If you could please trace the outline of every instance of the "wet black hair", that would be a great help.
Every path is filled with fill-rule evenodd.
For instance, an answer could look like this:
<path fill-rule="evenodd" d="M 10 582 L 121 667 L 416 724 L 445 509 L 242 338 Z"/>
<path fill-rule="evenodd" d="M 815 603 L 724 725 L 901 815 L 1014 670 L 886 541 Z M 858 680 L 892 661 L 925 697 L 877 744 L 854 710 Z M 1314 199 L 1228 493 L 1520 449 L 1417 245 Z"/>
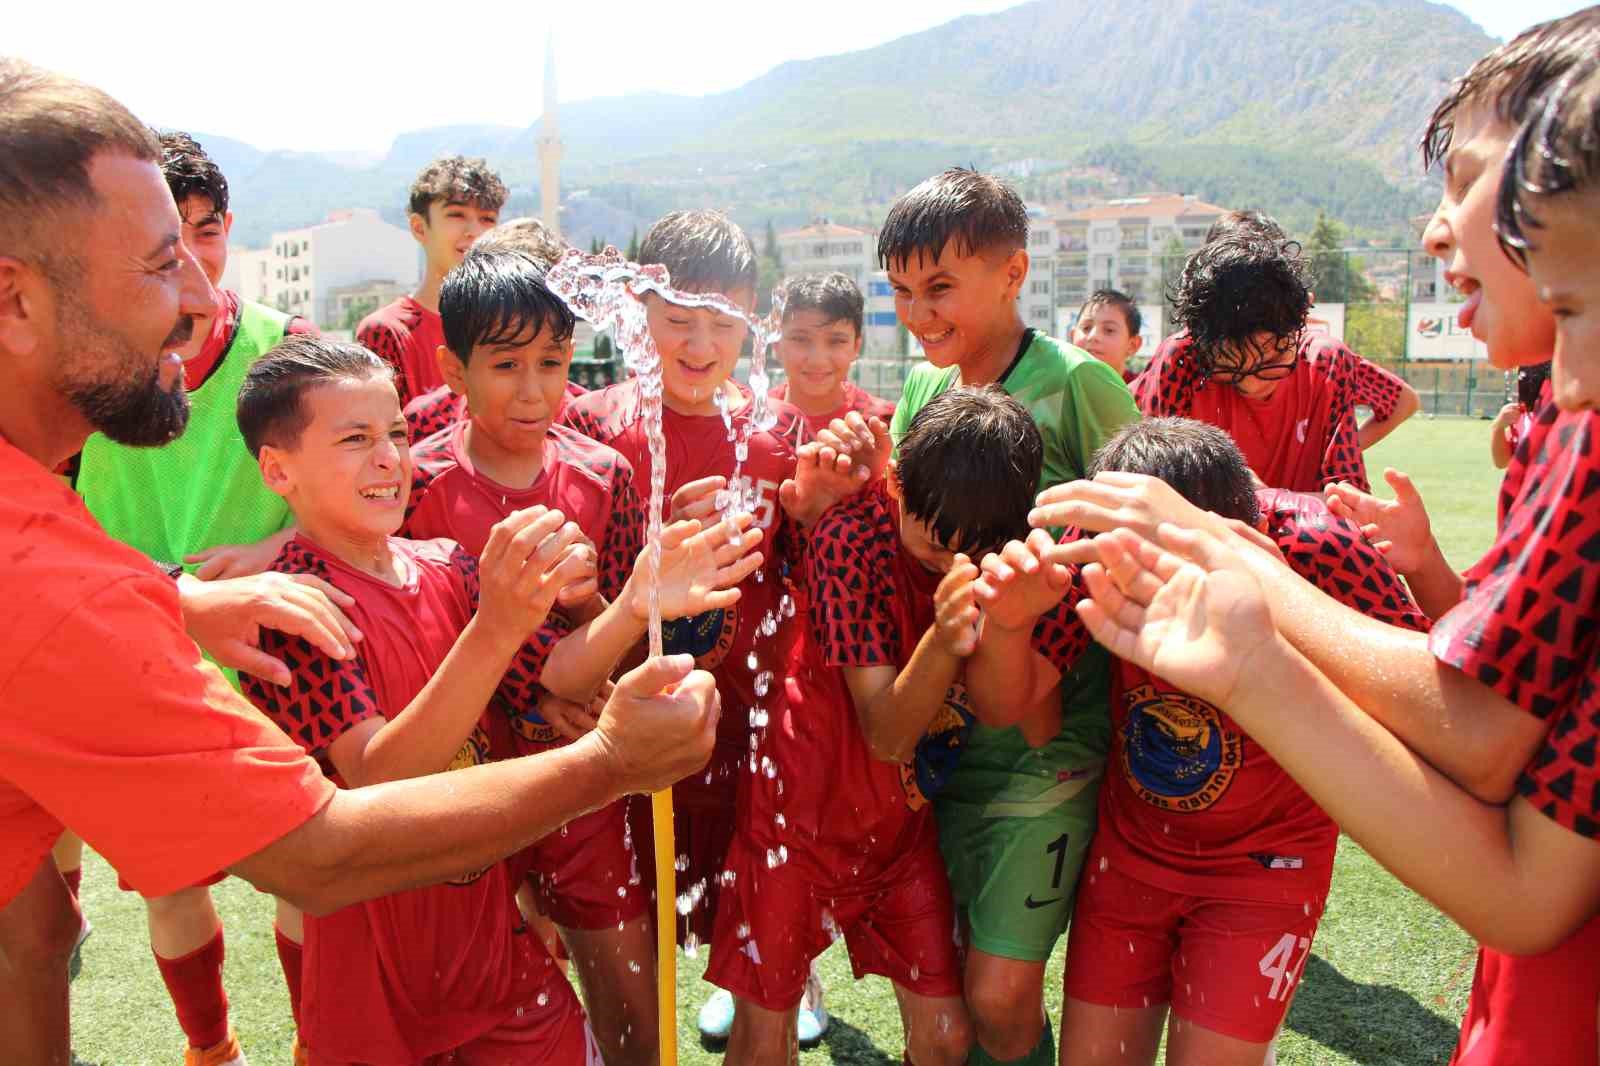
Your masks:
<path fill-rule="evenodd" d="M 1547 361 L 1542 363 L 1519 367 L 1516 373 L 1516 384 L 1517 402 L 1526 410 L 1530 412 L 1537 410 L 1543 386 L 1549 379 L 1551 371 L 1551 363 Z"/>
<path fill-rule="evenodd" d="M 1227 212 L 1216 219 L 1207 230 L 1204 243 L 1209 243 L 1223 236 L 1238 233 L 1245 233 L 1283 242 L 1289 241 L 1288 235 L 1274 219 L 1258 209 L 1245 209 Z"/>
<path fill-rule="evenodd" d="M 785 324 L 796 311 L 818 311 L 827 323 L 843 321 L 850 324 L 859 338 L 864 324 L 864 297 L 854 280 L 840 272 L 809 274 L 786 279 L 783 285 L 785 300 L 783 319 Z"/>
<path fill-rule="evenodd" d="M 1088 472 L 1091 477 L 1101 472 L 1114 471 L 1146 475 L 1163 480 L 1196 507 L 1255 525 L 1259 515 L 1259 504 L 1248 464 L 1229 433 L 1210 424 L 1186 418 L 1160 417 L 1134 422 L 1122 428 L 1099 449 L 1091 461 Z"/>
<path fill-rule="evenodd" d="M 211 202 L 214 212 L 220 216 L 227 212 L 229 205 L 229 186 L 226 178 L 198 141 L 189 134 L 181 131 L 170 131 L 159 135 L 161 150 L 161 169 L 175 202 L 180 205 L 191 196 L 203 196 Z"/>
<path fill-rule="evenodd" d="M 973 558 L 1029 534 L 1028 515 L 1032 508 L 1043 464 L 1043 443 L 1038 428 L 1025 408 L 997 385 L 957 387 L 935 397 L 919 410 L 898 445 L 897 476 L 905 513 L 927 524 L 943 544 L 957 547 Z"/>
<path fill-rule="evenodd" d="M 576 319 L 566 303 L 548 288 L 539 262 L 529 253 L 502 245 L 474 246 L 457 266 L 444 277 L 439 296 L 439 309 L 446 346 L 465 365 L 477 347 L 525 345 L 547 330 L 556 341 L 565 343 L 572 335 Z"/>
<path fill-rule="evenodd" d="M 318 334 L 295 334 L 287 336 L 249 367 L 237 397 L 236 420 L 250 455 L 259 456 L 261 448 L 268 445 L 289 450 L 296 448 L 311 416 L 300 401 L 308 390 L 337 380 L 393 379 L 394 371 L 384 360 L 359 344 L 338 341 Z"/>
<path fill-rule="evenodd" d="M 1312 304 L 1308 272 L 1298 244 L 1274 240 L 1237 231 L 1202 246 L 1189 257 L 1169 297 L 1174 309 L 1174 327 L 1188 332 L 1193 356 L 1207 374 L 1239 370 L 1239 349 L 1253 346 L 1252 335 L 1265 332 L 1284 345 L 1300 336 Z"/>
<path fill-rule="evenodd" d="M 1572 67 L 1550 90 L 1545 100 L 1526 120 L 1509 150 L 1499 186 L 1496 225 L 1498 238 L 1512 259 L 1525 267 L 1527 251 L 1537 249 L 1531 231 L 1544 228 L 1535 211 L 1540 200 L 1593 188 L 1600 175 L 1600 58 Z"/>
<path fill-rule="evenodd" d="M 642 241 L 639 251 L 639 265 L 665 265 L 673 288 L 688 292 L 730 294 L 739 290 L 754 292 L 758 279 L 757 261 L 754 246 L 743 230 L 723 213 L 711 210 L 670 212 L 653 224 Z"/>
<path fill-rule="evenodd" d="M 880 231 L 877 250 L 880 265 L 893 270 L 918 255 L 936 263 L 952 240 L 958 255 L 969 256 L 992 250 L 1011 252 L 1028 246 L 1028 214 L 1020 196 L 1010 184 L 996 177 L 957 166 L 928 179 L 900 197 L 891 208 Z"/>
<path fill-rule="evenodd" d="M 435 202 L 472 204 L 498 213 L 508 197 L 508 190 L 498 174 L 491 170 L 484 158 L 468 158 L 457 154 L 436 159 L 421 171 L 409 190 L 408 212 L 428 219 L 429 206 Z"/>
<path fill-rule="evenodd" d="M 1095 308 L 1102 306 L 1112 307 L 1120 311 L 1125 320 L 1130 336 L 1140 335 L 1143 323 L 1142 314 L 1130 296 L 1118 290 L 1110 289 L 1100 289 L 1095 291 L 1085 300 L 1080 309 L 1078 317 L 1080 321 Z"/>
<path fill-rule="evenodd" d="M 1456 118 L 1465 107 L 1487 104 L 1496 118 L 1512 126 L 1521 126 L 1549 89 L 1572 69 L 1600 53 L 1600 5 L 1594 5 L 1560 18 L 1540 23 L 1483 56 L 1463 76 L 1454 81 L 1444 99 L 1435 108 L 1420 142 L 1425 169 L 1442 162 L 1451 146 Z"/>

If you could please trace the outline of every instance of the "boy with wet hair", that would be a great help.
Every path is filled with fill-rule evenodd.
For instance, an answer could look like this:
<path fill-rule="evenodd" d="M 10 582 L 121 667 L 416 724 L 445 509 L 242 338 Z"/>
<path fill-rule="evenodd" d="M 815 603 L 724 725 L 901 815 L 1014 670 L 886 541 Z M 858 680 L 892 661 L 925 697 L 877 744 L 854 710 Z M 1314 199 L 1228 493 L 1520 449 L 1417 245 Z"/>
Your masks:
<path fill-rule="evenodd" d="M 1454 1064 L 1514 1063 L 1589 1064 L 1597 1056 L 1595 1006 L 1600 1000 L 1600 851 L 1592 759 L 1597 606 L 1588 555 L 1593 538 L 1592 486 L 1600 481 L 1593 394 L 1558 386 L 1514 457 L 1503 484 L 1497 543 L 1462 579 L 1442 560 L 1415 492 L 1388 503 L 1341 489 L 1337 503 L 1389 543 L 1388 556 L 1437 621 L 1428 641 L 1384 627 L 1281 580 L 1282 566 L 1231 534 L 1180 510 L 1151 483 L 1076 485 L 1047 501 L 1039 516 L 1096 530 L 1121 527 L 1106 549 L 1134 603 L 1121 604 L 1114 589 L 1095 592 L 1118 617 L 1096 616 L 1101 637 L 1142 656 L 1159 652 L 1167 676 L 1183 671 L 1261 743 L 1366 851 L 1460 923 L 1482 946 Z M 1533 27 L 1475 64 L 1438 107 L 1424 142 L 1427 159 L 1445 164 L 1444 195 L 1422 238 L 1464 297 L 1462 320 L 1501 369 L 1548 361 L 1558 340 L 1575 341 L 1573 282 L 1541 274 L 1538 287 L 1502 251 L 1494 224 L 1508 150 L 1522 124 L 1540 114 L 1547 94 L 1600 53 L 1600 7 Z M 1580 197 L 1534 195 L 1529 207 L 1550 229 L 1536 232 L 1534 244 L 1572 253 L 1569 279 L 1584 276 L 1593 223 Z M 1192 600 L 1195 641 L 1159 640 L 1151 595 L 1171 582 Z M 1251 684 L 1237 687 L 1228 654 L 1250 655 Z M 1554 374 L 1590 366 L 1585 353 L 1564 349 Z M 1227 624 L 1206 607 L 1229 603 Z M 1161 521 L 1198 531 L 1156 532 Z M 1164 554 L 1176 547 L 1193 567 Z"/>
<path fill-rule="evenodd" d="M 1258 209 L 1245 209 L 1226 212 L 1215 220 L 1208 229 L 1203 242 L 1208 244 L 1224 236 L 1243 233 L 1281 242 L 1289 241 L 1288 235 L 1274 219 Z"/>
<path fill-rule="evenodd" d="M 534 217 L 520 217 L 502 222 L 478 238 L 473 248 L 499 247 L 519 250 L 531 256 L 546 273 L 570 247 Z M 430 391 L 415 397 L 405 406 L 405 415 L 415 443 L 466 417 L 466 397 L 453 391 L 447 382 Z M 582 395 L 588 389 L 569 380 L 565 389 L 568 396 Z"/>
<path fill-rule="evenodd" d="M 920 737 L 940 718 L 959 718 L 967 701 L 961 674 L 977 633 L 972 590 L 978 571 L 971 561 L 1023 531 L 1042 463 L 1042 440 L 1026 410 L 997 386 L 953 389 L 929 401 L 913 422 L 886 477 L 824 514 L 810 536 L 805 565 L 810 613 L 787 684 L 790 709 L 769 743 L 775 774 L 752 776 L 728 860 L 735 881 L 724 891 L 707 977 L 738 997 L 727 1059 L 736 1063 L 782 1062 L 794 1054 L 796 1014 L 811 960 L 842 935 L 858 977 L 873 972 L 894 982 L 912 1063 L 964 1063 L 973 1038 L 961 994 L 960 963 L 951 935 L 954 913 L 932 811 L 917 781 L 913 756 Z"/>
<path fill-rule="evenodd" d="M 615 451 L 555 421 L 564 398 L 574 319 L 568 307 L 544 285 L 541 263 L 506 244 L 479 245 L 446 278 L 439 297 L 446 344 L 440 358 L 448 387 L 470 401 L 471 415 L 413 447 L 413 493 L 406 534 L 419 538 L 449 537 L 474 554 L 485 550 L 497 523 L 526 507 L 557 507 L 582 530 L 592 562 L 589 579 L 562 592 L 560 611 L 573 622 L 594 622 L 579 637 L 592 651 L 605 641 L 624 650 L 644 634 L 639 589 L 649 574 L 633 568 L 641 553 L 643 516 L 630 463 Z M 514 869 L 527 871 L 540 912 L 551 917 L 579 969 L 599 1043 L 612 1063 L 655 1062 L 655 981 L 644 961 L 654 957 L 648 898 L 627 840 L 626 805 L 620 801 L 562 827 L 513 861 Z M 615 658 L 590 685 L 563 690 L 570 702 L 543 693 L 512 708 L 512 754 L 533 754 L 569 744 L 593 727 L 590 699 Z M 669 587 L 663 597 L 665 617 L 681 616 Z"/>
<path fill-rule="evenodd" d="M 443 385 L 436 354 L 443 342 L 438 312 L 438 295 L 444 276 L 460 262 L 476 238 L 496 225 L 509 190 L 484 159 L 457 155 L 438 158 L 422 170 L 410 188 L 408 204 L 409 229 L 425 254 L 424 275 L 417 290 L 368 315 L 357 328 L 356 340 L 382 357 L 396 372 L 395 385 L 403 405 Z"/>
<path fill-rule="evenodd" d="M 1072 342 L 1115 369 L 1125 382 L 1131 385 L 1138 375 L 1129 364 L 1142 345 L 1143 317 L 1138 307 L 1129 296 L 1117 290 L 1101 289 L 1091 294 L 1081 307 L 1072 328 Z"/>
<path fill-rule="evenodd" d="M 794 277 L 784 281 L 785 305 L 781 323 L 783 336 L 775 347 L 787 380 L 769 392 L 773 399 L 787 402 L 801 410 L 809 436 L 852 409 L 869 417 L 892 418 L 894 405 L 857 386 L 848 375 L 863 350 L 864 299 L 856 283 L 845 274 L 835 272 Z"/>
<path fill-rule="evenodd" d="M 1338 828 L 1257 745 L 1213 705 L 1119 659 L 1112 674 L 1112 738 L 1106 782 L 1100 791 L 1098 828 L 1079 884 L 1066 964 L 1066 1000 L 1062 1024 L 1063 1061 L 1090 1066 L 1147 1066 L 1154 1062 L 1169 1009 L 1168 1060 L 1226 1066 L 1259 1066 L 1284 1016 L 1320 920 L 1333 869 Z M 1226 432 L 1195 420 L 1159 418 L 1128 426 L 1095 457 L 1092 473 L 1115 471 L 1159 478 L 1196 507 L 1263 531 L 1297 575 L 1373 618 L 1423 631 L 1428 625 L 1396 574 L 1353 523 L 1333 516 L 1319 496 L 1256 488 L 1242 454 Z M 985 613 L 985 630 L 969 666 L 969 684 L 978 715 L 1003 721 L 1035 705 L 1055 714 L 1054 686 L 1088 641 L 1072 604 L 1084 594 L 1077 574 L 1050 562 L 1057 550 L 1040 530 L 985 559 L 976 596 Z M 1049 651 L 1034 653 L 1041 615 L 1071 635 Z"/>
<path fill-rule="evenodd" d="M 1054 1063 L 1054 1041 L 1042 1000 L 1045 963 L 1070 916 L 1070 891 L 1093 829 L 1095 792 L 1106 749 L 1105 661 L 1090 655 L 1068 685 L 1062 728 L 1036 749 L 1016 728 L 992 729 L 960 715 L 947 716 L 918 746 L 918 780 L 935 809 L 942 852 L 967 934 L 963 992 L 977 1032 L 971 1062 Z M 892 445 L 927 401 L 955 386 L 998 383 L 1031 413 L 1044 443 L 1039 489 L 1082 477 L 1095 451 L 1118 429 L 1139 417 L 1126 387 L 1112 368 L 1081 350 L 1025 327 L 1016 300 L 1028 272 L 1026 211 L 1016 191 L 998 178 L 956 167 L 927 180 L 894 203 L 880 233 L 878 256 L 888 272 L 900 321 L 922 343 L 927 360 L 908 375 L 891 427 L 852 412 L 818 438 L 881 473 Z"/>
<path fill-rule="evenodd" d="M 290 502 L 298 529 L 273 566 L 280 572 L 313 574 L 344 589 L 354 602 L 349 612 L 365 637 L 355 658 L 337 662 L 299 639 L 266 630 L 261 643 L 291 666 L 292 680 L 286 688 L 246 678 L 245 694 L 320 763 L 337 784 L 353 787 L 478 764 L 506 746 L 507 716 L 490 708 L 502 683 L 531 686 L 561 631 L 545 625 L 559 591 L 585 572 L 582 534 L 557 511 L 536 508 L 517 512 L 496 526 L 482 555 L 475 558 L 449 540 L 413 541 L 394 536 L 404 516 L 412 471 L 404 426 L 389 366 L 360 346 L 307 337 L 289 339 L 252 367 L 238 398 L 238 426 L 267 486 Z M 448 1053 L 501 1062 L 518 1048 L 524 1061 L 600 1063 L 580 1005 L 539 941 L 520 922 L 505 861 L 457 882 L 380 898 L 321 917 L 305 916 L 299 1041 L 309 1065 L 420 1061 Z"/>
<path fill-rule="evenodd" d="M 1379 440 L 1414 411 L 1416 405 L 1399 401 L 1411 391 L 1403 381 L 1365 361 L 1332 338 L 1308 336 L 1304 325 L 1312 305 L 1309 274 L 1297 243 L 1270 237 L 1253 226 L 1237 226 L 1200 247 L 1187 261 L 1174 292 L 1174 323 L 1179 330 L 1162 344 L 1135 386 L 1135 396 L 1144 415 L 1192 417 L 1226 429 L 1237 441 L 1258 478 L 1266 485 L 1300 491 L 1319 491 L 1337 481 L 1367 487 L 1362 449 Z M 1356 405 L 1369 405 L 1375 413 L 1363 426 L 1356 424 Z"/>
<path fill-rule="evenodd" d="M 214 287 L 218 303 L 212 316 L 196 319 L 191 339 L 179 347 L 191 412 L 187 433 L 160 448 L 127 448 L 97 433 L 88 440 L 74 467 L 74 486 L 107 533 L 152 558 L 185 565 L 202 581 L 243 576 L 264 571 L 291 534 L 289 511 L 281 499 L 263 487 L 256 469 L 240 446 L 232 411 L 248 367 L 286 335 L 316 332 L 303 318 L 291 317 L 220 288 L 232 219 L 227 178 L 198 142 L 185 132 L 160 134 L 161 168 L 181 217 L 181 236 Z M 208 889 L 226 876 L 220 874 L 203 884 L 146 902 L 152 951 L 187 1041 L 186 1061 L 197 1066 L 221 1066 L 245 1061 L 229 1023 L 229 1006 L 222 979 L 226 938 Z M 292 967 L 294 943 L 278 933 L 287 971 Z"/>

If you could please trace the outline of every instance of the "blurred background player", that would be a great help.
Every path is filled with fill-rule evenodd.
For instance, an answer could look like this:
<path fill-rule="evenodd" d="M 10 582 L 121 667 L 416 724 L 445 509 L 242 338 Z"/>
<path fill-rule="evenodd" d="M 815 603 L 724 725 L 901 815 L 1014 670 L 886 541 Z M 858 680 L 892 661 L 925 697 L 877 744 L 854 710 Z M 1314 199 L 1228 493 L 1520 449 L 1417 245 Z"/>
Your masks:
<path fill-rule="evenodd" d="M 1550 378 L 1550 365 L 1545 363 L 1518 368 L 1514 371 L 1515 397 L 1502 406 L 1492 423 L 1490 437 L 1492 461 L 1497 469 L 1505 470 L 1510 464 L 1520 442 L 1527 436 L 1540 409 L 1550 402 L 1548 383 Z"/>
<path fill-rule="evenodd" d="M 1072 343 L 1088 352 L 1117 371 L 1125 383 L 1131 384 L 1138 375 L 1129 364 L 1142 345 L 1142 314 L 1129 296 L 1117 290 L 1101 289 L 1092 293 L 1082 306 L 1072 328 Z"/>
<path fill-rule="evenodd" d="M 438 312 L 438 295 L 444 276 L 458 264 L 476 239 L 497 224 L 508 190 L 497 174 L 489 169 L 485 159 L 454 156 L 439 158 L 424 168 L 411 186 L 408 203 L 409 230 L 424 252 L 424 275 L 417 290 L 369 314 L 357 327 L 355 340 L 381 356 L 396 372 L 395 385 L 402 404 L 443 385 L 436 354 L 443 341 Z"/>
<path fill-rule="evenodd" d="M 162 171 L 182 219 L 181 236 L 215 290 L 216 305 L 210 318 L 196 318 L 192 338 L 180 347 L 192 415 L 183 436 L 159 448 L 129 448 L 97 434 L 90 438 L 76 464 L 75 487 L 106 532 L 156 560 L 186 564 L 202 579 L 235 577 L 264 571 L 291 534 L 291 515 L 282 500 L 264 488 L 240 441 L 232 410 L 248 368 L 287 334 L 315 332 L 309 324 L 220 288 L 232 222 L 227 179 L 198 142 L 184 132 L 170 132 L 160 136 Z M 202 885 L 146 902 L 153 953 L 188 1042 L 187 1061 L 211 1066 L 245 1061 L 229 1025 L 227 999 L 222 980 L 225 937 L 208 888 L 225 874 Z"/>
<path fill-rule="evenodd" d="M 864 297 L 854 281 L 844 273 L 812 274 L 786 279 L 783 286 L 786 300 L 782 317 L 782 338 L 775 347 L 785 374 L 785 383 L 771 389 L 771 398 L 792 404 L 804 415 L 807 437 L 850 410 L 887 420 L 893 416 L 894 404 L 875 396 L 850 381 L 850 372 L 863 349 Z"/>

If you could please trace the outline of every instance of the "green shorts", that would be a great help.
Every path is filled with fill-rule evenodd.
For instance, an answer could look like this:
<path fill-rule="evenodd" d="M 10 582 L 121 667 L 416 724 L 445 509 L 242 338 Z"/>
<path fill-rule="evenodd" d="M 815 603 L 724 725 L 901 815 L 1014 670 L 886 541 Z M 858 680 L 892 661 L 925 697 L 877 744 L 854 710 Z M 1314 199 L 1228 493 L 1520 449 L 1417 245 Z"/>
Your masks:
<path fill-rule="evenodd" d="M 1099 787 L 1110 741 L 1106 658 L 1093 647 L 1068 681 L 1063 730 L 1048 746 L 1030 749 L 1017 730 L 976 727 L 948 782 L 933 800 L 942 850 L 955 901 L 967 920 L 970 946 L 995 956 L 1026 961 L 1045 961 L 1070 920 L 1078 877 L 1094 831 Z"/>

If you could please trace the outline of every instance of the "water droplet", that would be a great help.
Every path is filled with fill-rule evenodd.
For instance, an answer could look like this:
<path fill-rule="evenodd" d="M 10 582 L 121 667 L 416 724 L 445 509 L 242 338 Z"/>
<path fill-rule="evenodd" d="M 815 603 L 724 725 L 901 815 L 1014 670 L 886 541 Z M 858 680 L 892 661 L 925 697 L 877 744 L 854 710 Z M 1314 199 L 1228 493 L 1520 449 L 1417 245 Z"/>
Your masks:
<path fill-rule="evenodd" d="M 763 671 L 757 675 L 754 681 L 754 692 L 757 697 L 765 697 L 769 691 L 773 678 L 771 671 Z"/>
<path fill-rule="evenodd" d="M 781 829 L 786 827 L 786 820 L 784 815 L 781 812 L 776 814 L 774 820 L 777 827 Z"/>
<path fill-rule="evenodd" d="M 547 1005 L 549 1001 L 549 997 L 547 993 L 541 991 L 536 998 L 536 1002 L 538 1006 L 543 1007 Z"/>
<path fill-rule="evenodd" d="M 760 664 L 756 654 L 753 650 L 747 654 L 746 665 L 749 671 L 753 673 L 759 670 Z"/>
<path fill-rule="evenodd" d="M 637 960 L 630 960 L 628 964 L 629 973 L 638 974 L 641 972 L 642 968 Z"/>
<path fill-rule="evenodd" d="M 689 895 L 686 893 L 678 896 L 676 902 L 676 907 L 677 911 L 680 916 L 688 916 L 693 908 L 694 902 Z"/>
<path fill-rule="evenodd" d="M 741 922 L 736 929 L 736 937 L 741 940 L 745 940 L 749 938 L 751 930 L 749 924 Z"/>
<path fill-rule="evenodd" d="M 676 856 L 674 863 L 674 869 L 678 872 L 686 872 L 689 867 L 689 857 L 685 854 L 680 854 Z"/>
<path fill-rule="evenodd" d="M 1100 859 L 1098 866 L 1099 871 L 1103 873 L 1109 868 L 1109 861 L 1107 857 L 1103 856 Z"/>
<path fill-rule="evenodd" d="M 766 864 L 769 869 L 775 869 L 779 864 L 776 852 L 772 849 L 767 849 L 765 854 Z"/>

